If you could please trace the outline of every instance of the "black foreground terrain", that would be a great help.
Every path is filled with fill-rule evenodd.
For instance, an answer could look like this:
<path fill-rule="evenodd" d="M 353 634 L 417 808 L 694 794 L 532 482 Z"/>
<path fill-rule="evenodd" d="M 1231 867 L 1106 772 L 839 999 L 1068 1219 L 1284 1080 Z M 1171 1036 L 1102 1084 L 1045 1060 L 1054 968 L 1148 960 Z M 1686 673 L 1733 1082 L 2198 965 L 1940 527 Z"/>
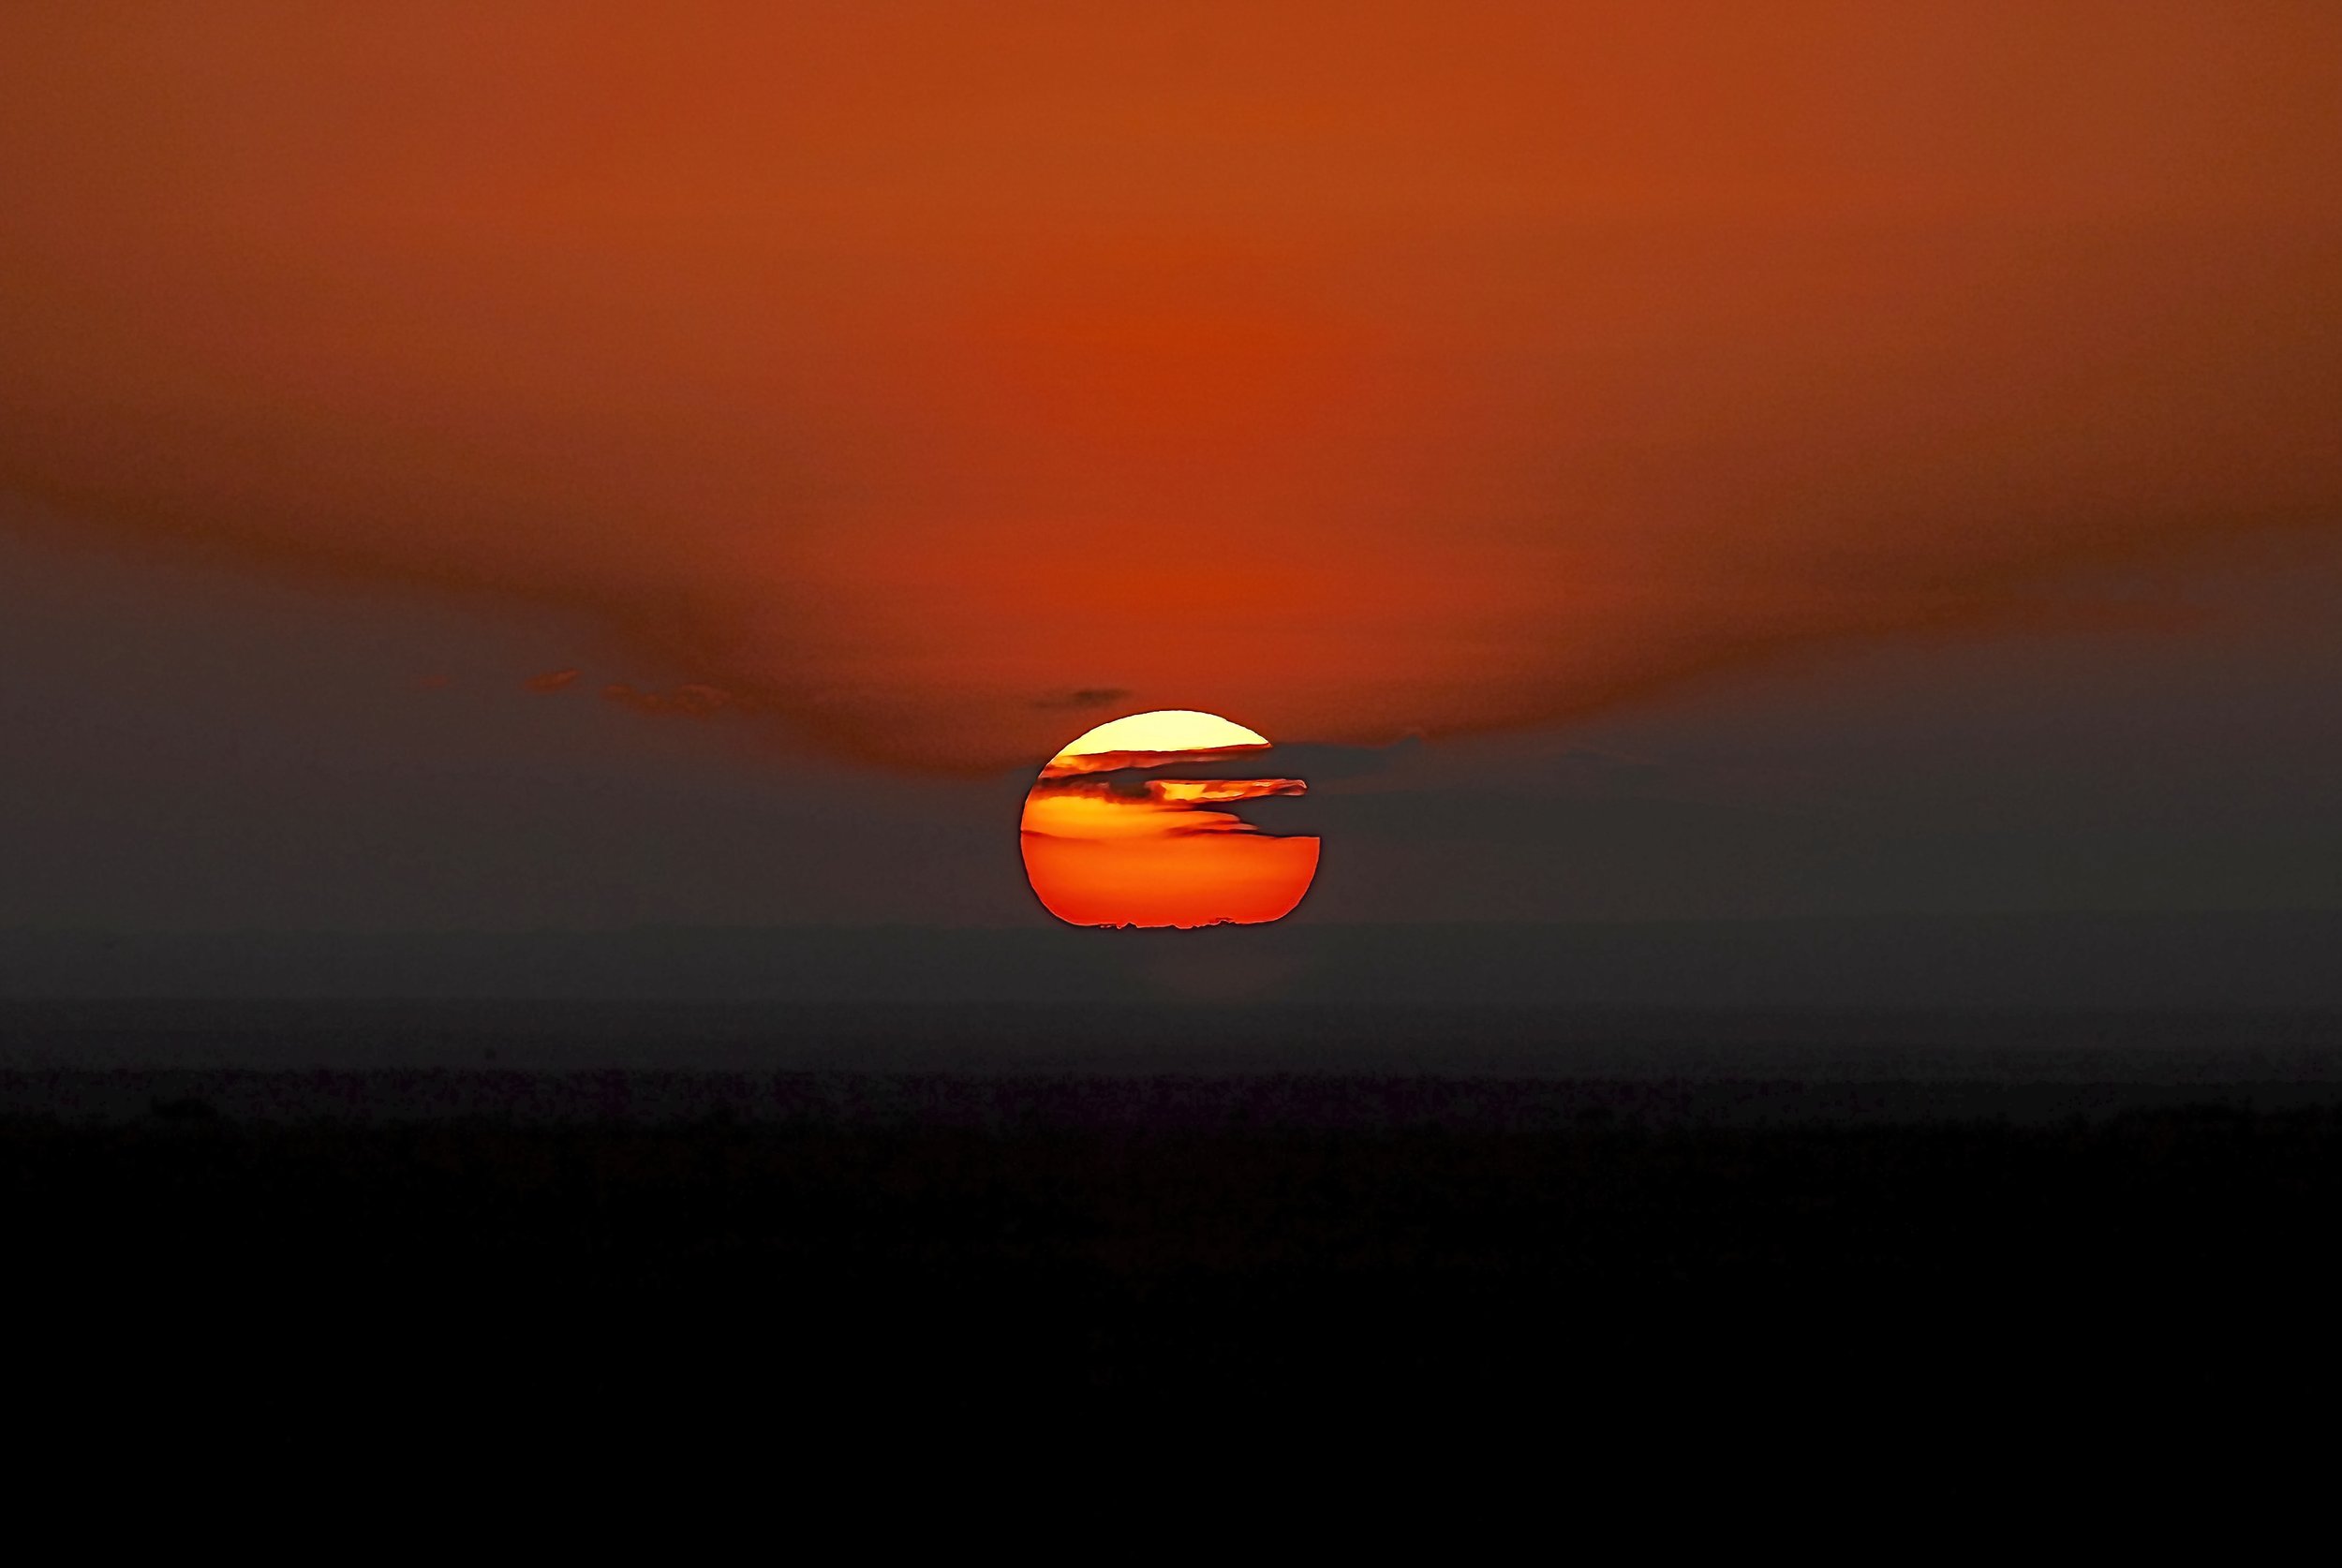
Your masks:
<path fill-rule="evenodd" d="M 29 1109 L 22 1080 L 0 1134 L 0 1191 L 26 1383 L 89 1395 L 590 1409 L 881 1398 L 988 1409 L 1087 1399 L 1378 1410 L 1430 1404 L 1676 1402 L 2138 1410 L 2308 1408 L 2335 1393 L 2334 1255 L 2342 1198 L 2342 1110 L 2172 1103 L 2039 1123 L 1765 1118 L 1749 1125 L 1653 1112 L 1652 1087 L 1352 1080 L 1119 1085 L 795 1078 L 749 1085 L 756 1112 L 632 1117 L 651 1078 L 608 1073 L 552 1095 L 524 1074 L 408 1075 L 449 1102 L 445 1116 L 368 1120 L 318 1110 L 366 1086 L 315 1073 L 243 1076 L 242 1100 L 290 1107 L 276 1117 L 226 1113 L 213 1097 L 152 1095 L 135 1115 Z M 65 1099 L 104 1098 L 98 1074 Z"/>

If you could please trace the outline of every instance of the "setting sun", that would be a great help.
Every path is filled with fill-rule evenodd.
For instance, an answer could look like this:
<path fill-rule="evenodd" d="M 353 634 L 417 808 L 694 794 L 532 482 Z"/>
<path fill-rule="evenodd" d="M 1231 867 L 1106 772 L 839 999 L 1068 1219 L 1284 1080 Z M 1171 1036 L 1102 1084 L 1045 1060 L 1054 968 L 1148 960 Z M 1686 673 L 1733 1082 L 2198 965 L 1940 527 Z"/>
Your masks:
<path fill-rule="evenodd" d="M 1025 801 L 1019 833 L 1028 879 L 1045 908 L 1069 924 L 1103 926 L 1192 926 L 1273 922 L 1295 909 L 1313 880 L 1320 851 L 1316 837 L 1269 835 L 1226 807 L 1307 791 L 1304 780 L 1275 776 L 1266 765 L 1272 744 L 1258 732 L 1208 713 L 1160 709 L 1096 726 L 1062 748 L 1043 770 Z M 1225 777 L 1233 768 L 1247 774 L 1254 752 L 1263 765 L 1257 777 Z"/>

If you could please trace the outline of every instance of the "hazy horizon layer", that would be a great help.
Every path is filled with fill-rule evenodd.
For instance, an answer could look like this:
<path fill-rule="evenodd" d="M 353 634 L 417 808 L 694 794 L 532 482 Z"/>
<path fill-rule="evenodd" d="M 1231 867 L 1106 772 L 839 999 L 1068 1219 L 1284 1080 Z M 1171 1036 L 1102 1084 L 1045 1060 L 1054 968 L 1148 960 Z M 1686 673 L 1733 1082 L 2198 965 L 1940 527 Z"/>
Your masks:
<path fill-rule="evenodd" d="M 1184 931 L 806 927 L 511 933 L 0 931 L 0 998 L 267 998 L 883 1005 L 1171 1008 L 1873 1009 L 2277 1010 L 2342 1008 L 2342 912 L 2307 910 L 2172 915 L 2077 914 L 1534 925 L 1286 925 Z"/>

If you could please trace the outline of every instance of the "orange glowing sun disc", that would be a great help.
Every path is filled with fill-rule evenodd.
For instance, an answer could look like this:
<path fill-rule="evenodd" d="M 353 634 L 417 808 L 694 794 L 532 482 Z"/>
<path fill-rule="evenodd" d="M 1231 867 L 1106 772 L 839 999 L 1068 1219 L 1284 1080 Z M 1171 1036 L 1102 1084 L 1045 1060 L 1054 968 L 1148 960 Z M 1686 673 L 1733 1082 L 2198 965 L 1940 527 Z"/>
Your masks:
<path fill-rule="evenodd" d="M 1019 835 L 1027 875 L 1038 898 L 1060 921 L 1089 926 L 1186 927 L 1273 922 L 1296 908 L 1314 879 L 1320 852 L 1317 837 L 1266 833 L 1232 809 L 1245 803 L 1305 792 L 1305 782 L 1275 773 L 1267 737 L 1218 716 L 1193 710 L 1161 710 L 1125 717 L 1093 728 L 1066 746 L 1045 766 L 1024 803 Z"/>

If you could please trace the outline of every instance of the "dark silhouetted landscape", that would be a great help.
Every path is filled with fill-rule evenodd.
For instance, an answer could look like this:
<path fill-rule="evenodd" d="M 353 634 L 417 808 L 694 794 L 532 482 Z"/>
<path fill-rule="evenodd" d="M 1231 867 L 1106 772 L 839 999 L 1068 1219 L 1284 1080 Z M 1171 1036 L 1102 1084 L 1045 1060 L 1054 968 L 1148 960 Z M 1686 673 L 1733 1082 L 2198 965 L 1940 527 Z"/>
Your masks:
<path fill-rule="evenodd" d="M 1 1008 L 0 1146 L 15 1300 L 46 1385 L 414 1411 L 485 1398 L 534 1413 L 860 1409 L 899 1401 L 992 1413 L 1103 1400 L 1186 1410 L 1614 1412 L 1810 1410 L 1939 1420 L 2051 1398 L 2091 1420 L 2290 1410 L 2334 1394 L 2331 1218 L 2342 1197 L 2342 1013 L 1038 1007 L 964 1014 L 944 1008 L 307 1002 L 15 1002 Z"/>

